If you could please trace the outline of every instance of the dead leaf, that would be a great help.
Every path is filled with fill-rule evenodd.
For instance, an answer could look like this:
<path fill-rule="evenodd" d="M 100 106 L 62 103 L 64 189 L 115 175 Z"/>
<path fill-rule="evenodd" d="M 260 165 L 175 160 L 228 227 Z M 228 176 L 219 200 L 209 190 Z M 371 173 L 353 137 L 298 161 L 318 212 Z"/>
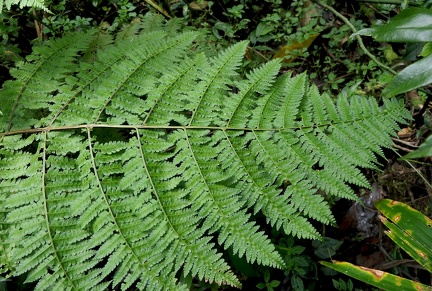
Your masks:
<path fill-rule="evenodd" d="M 208 6 L 208 2 L 206 1 L 195 1 L 190 3 L 189 2 L 189 7 L 194 10 L 202 10 L 207 8 Z"/>
<path fill-rule="evenodd" d="M 405 138 L 409 137 L 413 134 L 413 130 L 411 128 L 405 127 L 407 128 L 402 128 L 397 134 L 399 138 Z"/>
<path fill-rule="evenodd" d="M 284 62 L 289 63 L 290 63 L 296 59 L 300 54 L 299 50 L 306 49 L 308 48 L 319 35 L 320 34 L 313 34 L 309 36 L 309 38 L 301 42 L 299 42 L 296 40 L 289 44 L 282 47 L 273 57 L 273 59 L 278 58 L 282 58 Z"/>

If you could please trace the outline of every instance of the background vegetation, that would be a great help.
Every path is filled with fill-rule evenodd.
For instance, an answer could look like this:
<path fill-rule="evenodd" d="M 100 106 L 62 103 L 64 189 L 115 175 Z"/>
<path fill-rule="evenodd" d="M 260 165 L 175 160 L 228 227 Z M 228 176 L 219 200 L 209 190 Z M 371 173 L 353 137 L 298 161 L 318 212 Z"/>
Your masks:
<path fill-rule="evenodd" d="M 123 26 L 150 14 L 168 19 L 175 18 L 186 28 L 194 28 L 202 32 L 199 41 L 207 45 L 199 47 L 211 54 L 241 40 L 249 39 L 249 45 L 243 65 L 244 72 L 275 57 L 284 58 L 283 70 L 294 75 L 306 72 L 319 89 L 334 96 L 338 94 L 372 96 L 381 101 L 383 90 L 393 77 L 392 71 L 399 71 L 418 59 L 422 46 L 418 44 L 376 42 L 373 38 L 362 37 L 365 47 L 375 57 L 374 61 L 351 34 L 358 30 L 385 23 L 408 7 L 427 7 L 427 1 L 359 1 L 314 1 L 302 0 L 284 1 L 280 0 L 270 1 L 247 0 L 235 1 L 222 0 L 210 1 L 161 1 L 107 0 L 82 1 L 78 0 L 48 0 L 44 2 L 47 10 L 12 5 L 11 9 L 3 9 L 0 15 L 0 84 L 11 78 L 8 72 L 18 62 L 23 61 L 35 45 L 42 45 L 46 40 L 60 36 L 69 31 L 84 31 L 95 26 L 108 32 L 118 30 Z M 289 237 L 275 230 L 271 230 L 272 238 L 288 265 L 284 271 L 252 265 L 233 257 L 233 264 L 242 281 L 245 290 L 319 290 L 326 288 L 341 290 L 374 290 L 362 283 L 347 278 L 319 265 L 318 260 L 338 259 L 370 267 L 377 267 L 428 284 L 432 283 L 430 274 L 418 268 L 410 268 L 406 254 L 384 237 L 372 206 L 374 201 L 383 196 L 408 203 L 431 218 L 432 212 L 431 165 L 431 157 L 422 158 L 409 162 L 400 160 L 399 157 L 417 148 L 430 134 L 432 123 L 429 101 L 431 94 L 427 86 L 419 90 L 411 91 L 398 96 L 404 99 L 413 116 L 412 124 L 403 125 L 403 129 L 394 140 L 396 152 L 390 150 L 385 153 L 388 160 L 381 159 L 383 172 L 365 172 L 374 187 L 372 192 L 358 189 L 358 194 L 367 207 L 356 204 L 352 205 L 343 200 L 331 201 L 338 225 L 332 228 L 318 226 L 324 239 L 320 241 L 305 241 Z M 31 285 L 24 284 L 25 277 L 2 282 L 0 276 L 0 289 L 32 289 Z M 196 290 L 214 289 L 218 287 L 202 282 L 194 282 Z"/>

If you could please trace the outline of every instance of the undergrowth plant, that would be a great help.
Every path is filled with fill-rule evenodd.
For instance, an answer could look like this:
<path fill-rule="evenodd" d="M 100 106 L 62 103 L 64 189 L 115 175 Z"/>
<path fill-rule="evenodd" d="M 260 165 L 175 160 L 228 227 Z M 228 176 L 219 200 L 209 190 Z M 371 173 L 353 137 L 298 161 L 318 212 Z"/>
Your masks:
<path fill-rule="evenodd" d="M 401 202 L 388 199 L 383 199 L 375 203 L 376 208 L 384 215 L 379 217 L 383 224 L 388 228 L 385 232 L 391 239 L 414 259 L 427 271 L 432 272 L 432 220 L 420 212 Z M 334 261 L 332 263 L 326 262 L 321 262 L 323 265 L 379 288 L 390 291 L 398 289 L 406 290 L 432 291 L 432 286 L 427 285 L 385 272 L 381 270 L 352 265 L 351 263 Z"/>

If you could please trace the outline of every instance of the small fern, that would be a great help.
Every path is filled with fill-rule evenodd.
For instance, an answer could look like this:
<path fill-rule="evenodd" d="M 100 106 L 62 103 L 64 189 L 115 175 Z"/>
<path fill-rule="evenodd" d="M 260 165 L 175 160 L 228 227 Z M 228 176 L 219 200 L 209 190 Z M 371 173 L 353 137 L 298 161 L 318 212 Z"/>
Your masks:
<path fill-rule="evenodd" d="M 274 267 L 283 267 L 283 260 L 269 239 L 253 220 L 253 214 L 262 213 L 270 224 L 300 238 L 320 238 L 308 219 L 328 224 L 336 222 L 321 194 L 356 199 L 350 184 L 368 187 L 368 182 L 357 167 L 376 168 L 376 154 L 382 155 L 381 147 L 389 146 L 393 132 L 410 115 L 397 100 L 385 100 L 381 108 L 373 98 L 339 98 L 335 104 L 329 96 L 319 94 L 317 88 L 308 86 L 305 76 L 279 75 L 280 63 L 277 59 L 251 71 L 243 78 L 238 72 L 248 43 L 240 42 L 228 48 L 215 57 L 209 58 L 193 43 L 198 34 L 194 32 L 175 33 L 177 25 L 155 25 L 152 31 L 143 28 L 154 22 L 143 21 L 125 29 L 115 39 L 96 31 L 69 35 L 40 47 L 11 73 L 15 79 L 5 83 L 1 93 L 0 194 L 0 272 L 15 276 L 26 273 L 28 282 L 37 281 L 37 289 L 70 290 L 110 289 L 120 286 L 124 290 L 130 287 L 152 290 L 179 290 L 188 288 L 178 279 L 180 275 L 239 287 L 240 283 L 223 258 L 219 247 L 231 250 L 248 261 Z"/>

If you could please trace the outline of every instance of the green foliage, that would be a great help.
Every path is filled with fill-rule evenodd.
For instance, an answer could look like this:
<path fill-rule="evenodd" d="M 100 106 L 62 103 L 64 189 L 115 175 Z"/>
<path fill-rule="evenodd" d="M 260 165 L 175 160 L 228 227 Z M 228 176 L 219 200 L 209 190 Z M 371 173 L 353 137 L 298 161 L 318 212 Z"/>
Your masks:
<path fill-rule="evenodd" d="M 211 33 L 208 37 L 208 42 L 216 42 L 220 46 L 235 42 L 239 39 L 247 39 L 251 42 L 247 55 L 247 63 L 256 66 L 273 57 L 280 48 L 290 47 L 308 40 L 311 36 L 318 35 L 318 40 L 308 49 L 304 47 L 295 49 L 291 54 L 297 56 L 294 62 L 282 64 L 288 69 L 299 73 L 306 69 L 312 79 L 316 79 L 323 90 L 335 94 L 339 92 L 341 87 L 351 87 L 360 82 L 364 83 L 358 87 L 358 94 L 380 97 L 381 90 L 391 76 L 380 68 L 359 50 L 355 42 L 351 42 L 348 38 L 352 31 L 350 27 L 346 24 L 336 21 L 330 13 L 315 2 L 309 0 L 287 1 L 265 1 L 247 0 L 239 3 L 224 1 L 224 3 L 208 1 L 199 9 L 193 9 L 186 2 L 178 1 L 171 5 L 172 11 L 178 16 L 187 16 L 190 25 L 208 28 Z M 347 14 L 351 16 L 350 21 L 358 30 L 369 25 L 365 21 L 363 10 L 359 9 L 352 13 Z M 320 1 L 344 10 L 344 3 L 329 1 Z M 383 53 L 378 48 L 372 49 L 373 53 L 381 57 Z"/>
<path fill-rule="evenodd" d="M 396 16 L 390 20 L 387 24 L 376 26 L 372 28 L 364 30 L 360 33 L 364 35 L 368 34 L 372 35 L 377 41 L 402 42 L 430 42 L 432 38 L 432 31 L 429 24 L 432 20 L 432 12 L 430 9 L 418 8 L 411 8 L 403 10 Z"/>
<path fill-rule="evenodd" d="M 18 55 L 21 51 L 16 43 L 19 36 L 19 32 L 18 21 L 17 19 L 11 17 L 7 17 L 4 12 L 0 14 L 0 29 L 1 33 L 0 52 L 0 60 L 4 64 L 21 60 L 22 58 Z"/>
<path fill-rule="evenodd" d="M 317 240 L 313 241 L 313 246 L 315 249 L 314 254 L 320 259 L 326 259 L 330 258 L 335 255 L 337 250 L 339 249 L 342 244 L 342 241 L 337 240 L 327 237 L 323 237 L 322 240 Z"/>
<path fill-rule="evenodd" d="M 47 10 L 44 3 L 46 1 L 42 0 L 0 0 L 0 13 L 2 12 L 3 8 L 3 6 L 6 6 L 7 9 L 10 9 L 12 5 L 19 5 L 19 6 L 21 9 L 25 7 L 36 7 L 42 9 Z"/>
<path fill-rule="evenodd" d="M 416 61 L 402 70 L 399 74 L 390 81 L 382 93 L 388 96 L 392 96 L 412 90 L 432 83 L 432 56 L 431 52 L 432 32 L 430 25 L 432 21 L 432 9 L 420 8 L 411 8 L 400 11 L 402 12 L 393 18 L 386 24 L 359 31 L 358 34 L 371 35 L 378 41 L 395 42 L 402 42 L 420 44 L 422 48 L 420 54 L 423 58 Z M 432 155 L 430 148 L 432 139 L 429 137 L 421 147 L 416 151 L 405 156 L 408 159 L 424 157 Z"/>
<path fill-rule="evenodd" d="M 52 15 L 43 15 L 40 20 L 44 28 L 42 32 L 46 35 L 51 36 L 61 35 L 65 32 L 70 31 L 86 30 L 92 27 L 100 25 L 100 19 L 107 20 L 105 19 L 114 17 L 109 26 L 107 24 L 109 30 L 116 30 L 129 23 L 138 16 L 137 11 L 137 7 L 134 1 L 125 0 L 109 1 L 66 1 L 68 0 L 54 1 L 50 1 L 46 1 L 46 5 L 50 10 L 56 12 Z M 90 14 L 86 13 L 85 9 L 92 9 L 97 12 Z"/>
<path fill-rule="evenodd" d="M 412 159 L 428 157 L 432 156 L 432 135 L 430 135 L 419 147 L 418 149 L 412 152 L 411 152 L 403 157 L 405 159 Z"/>
<path fill-rule="evenodd" d="M 350 291 L 354 290 L 353 284 L 351 280 L 349 278 L 347 282 L 341 279 L 337 280 L 333 279 L 332 280 L 333 285 L 336 290 L 346 291 Z"/>
<path fill-rule="evenodd" d="M 400 72 L 387 86 L 383 92 L 384 95 L 392 96 L 409 91 L 428 84 L 432 83 L 432 55 L 427 54 L 427 43 L 432 41 L 432 30 L 429 24 L 432 22 L 432 10 L 423 8 L 410 8 L 402 11 L 389 22 L 381 26 L 377 26 L 357 32 L 363 35 L 372 35 L 378 41 L 416 43 L 421 43 L 426 49 L 422 51 L 426 57 L 413 63 Z"/>
<path fill-rule="evenodd" d="M 403 203 L 387 199 L 383 199 L 375 203 L 376 208 L 387 218 L 380 217 L 381 220 L 389 230 L 385 232 L 392 240 L 411 256 L 428 271 L 432 273 L 432 220 L 418 211 Z M 403 290 L 432 290 L 432 287 L 378 270 L 355 266 L 349 263 L 335 261 L 332 263 L 320 262 L 325 266 L 346 274 L 357 279 L 382 289 L 387 290 L 395 290 L 400 287 Z"/>
<path fill-rule="evenodd" d="M 256 287 L 259 289 L 265 289 L 268 291 L 272 291 L 277 287 L 280 285 L 280 281 L 276 280 L 271 280 L 270 282 L 270 273 L 267 269 L 264 274 L 264 282 L 259 283 Z"/>
<path fill-rule="evenodd" d="M 285 237 L 278 240 L 277 248 L 281 254 L 283 258 L 285 263 L 284 270 L 284 275 L 290 279 L 290 284 L 295 291 L 313 290 L 313 288 L 308 288 L 314 285 L 314 280 L 316 280 L 316 273 L 317 269 L 316 264 L 311 257 L 305 254 L 305 247 L 296 243 L 293 237 L 289 236 L 290 237 Z M 305 283 L 309 285 L 307 290 L 305 288 Z"/>
<path fill-rule="evenodd" d="M 328 95 L 320 95 L 315 87 L 306 86 L 306 76 L 278 76 L 281 63 L 275 60 L 252 70 L 244 77 L 237 74 L 248 42 L 238 42 L 211 59 L 191 45 L 198 33 L 177 33 L 175 22 L 163 25 L 150 19 L 124 28 L 114 39 L 98 31 L 71 34 L 35 48 L 33 53 L 11 73 L 16 80 L 6 82 L 2 92 L 1 140 L 0 223 L 1 270 L 13 276 L 28 273 L 27 282 L 38 282 L 36 288 L 68 289 L 123 288 L 178 290 L 186 287 L 176 279 L 177 274 L 239 287 L 240 283 L 229 268 L 216 244 L 253 263 L 282 268 L 285 263 L 268 238 L 254 222 L 253 215 L 259 212 L 265 215 L 268 223 L 298 237 L 319 238 L 309 219 L 324 223 L 335 223 L 322 194 L 354 199 L 355 195 L 348 183 L 368 188 L 368 183 L 357 167 L 375 168 L 376 160 L 374 153 L 382 155 L 381 148 L 389 145 L 396 125 L 410 117 L 397 100 L 386 100 L 381 108 L 372 98 L 339 98 L 335 105 Z"/>

